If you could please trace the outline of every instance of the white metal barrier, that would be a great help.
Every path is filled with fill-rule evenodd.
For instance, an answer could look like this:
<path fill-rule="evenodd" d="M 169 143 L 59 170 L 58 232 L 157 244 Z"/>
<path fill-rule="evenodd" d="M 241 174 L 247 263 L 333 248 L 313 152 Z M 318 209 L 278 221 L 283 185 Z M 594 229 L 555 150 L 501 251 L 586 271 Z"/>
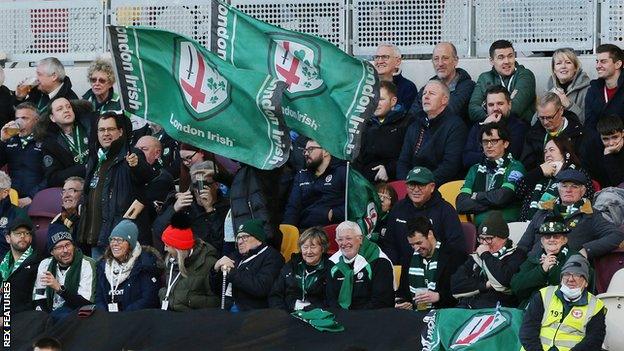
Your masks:
<path fill-rule="evenodd" d="M 624 42 L 624 0 L 603 0 L 601 7 L 601 29 L 600 31 L 602 43 L 610 43 L 617 44 L 621 46 Z"/>

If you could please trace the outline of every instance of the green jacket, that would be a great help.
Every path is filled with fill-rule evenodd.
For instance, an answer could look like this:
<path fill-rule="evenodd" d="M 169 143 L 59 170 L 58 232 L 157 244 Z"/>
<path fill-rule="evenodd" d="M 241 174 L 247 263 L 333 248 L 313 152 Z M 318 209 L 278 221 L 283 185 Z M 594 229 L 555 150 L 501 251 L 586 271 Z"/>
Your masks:
<path fill-rule="evenodd" d="M 181 274 L 171 289 L 168 301 L 168 309 L 175 311 L 183 311 L 214 307 L 219 307 L 219 298 L 212 292 L 210 281 L 210 272 L 217 260 L 217 252 L 215 248 L 201 240 L 197 239 L 193 252 L 185 261 L 188 275 L 185 279 Z M 159 292 L 159 298 L 161 302 L 165 299 L 167 289 L 167 285 L 169 281 L 173 282 L 178 274 L 177 265 L 171 270 L 172 263 L 167 262 L 165 282 L 165 287 L 161 288 Z"/>
<path fill-rule="evenodd" d="M 520 266 L 520 270 L 513 277 L 510 284 L 513 293 L 517 298 L 520 303 L 520 308 L 524 307 L 534 293 L 547 286 L 552 285 L 559 285 L 561 281 L 560 275 L 562 267 L 569 257 L 578 253 L 577 251 L 569 250 L 566 244 L 562 249 L 558 256 L 558 263 L 547 272 L 544 272 L 541 266 L 540 259 L 543 251 L 538 255 L 528 257 L 524 263 Z"/>
<path fill-rule="evenodd" d="M 512 107 L 511 112 L 516 114 L 522 119 L 530 123 L 534 113 L 535 113 L 536 89 L 535 77 L 533 73 L 522 65 L 516 62 L 516 69 L 509 89 L 512 99 Z M 501 78 L 493 67 L 491 70 L 480 74 L 469 103 L 469 119 L 475 123 L 483 121 L 486 117 L 486 112 L 482 105 L 485 100 L 487 88 L 492 85 L 501 85 Z"/>

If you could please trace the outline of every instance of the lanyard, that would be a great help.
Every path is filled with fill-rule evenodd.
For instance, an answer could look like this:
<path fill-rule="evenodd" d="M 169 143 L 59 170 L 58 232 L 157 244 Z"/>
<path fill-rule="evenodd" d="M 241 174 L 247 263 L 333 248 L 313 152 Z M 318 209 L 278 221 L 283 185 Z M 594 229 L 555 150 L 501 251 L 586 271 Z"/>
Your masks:
<path fill-rule="evenodd" d="M 167 288 L 164 300 L 167 302 L 172 288 L 174 286 L 181 274 L 181 272 L 178 272 L 178 273 L 174 279 L 173 282 L 171 281 L 173 270 L 173 268 L 174 264 L 172 263 L 171 265 L 169 278 L 167 286 Z"/>
<path fill-rule="evenodd" d="M 115 283 L 117 284 L 113 283 L 114 285 L 115 286 L 111 285 L 112 290 L 111 293 L 111 303 L 115 303 L 115 293 L 117 290 L 121 282 L 120 276 L 121 274 L 121 269 L 116 275 L 113 271 L 113 282 L 117 282 Z"/>
<path fill-rule="evenodd" d="M 256 257 L 264 252 L 268 247 L 269 246 L 265 246 L 264 248 L 257 253 L 240 262 L 237 267 L 240 267 L 241 265 L 250 261 Z"/>
<path fill-rule="evenodd" d="M 514 72 L 511 76 L 509 80 L 509 81 L 508 85 L 505 85 L 505 84 L 502 77 L 499 74 L 499 78 L 501 82 L 501 85 L 505 87 L 511 95 L 512 91 L 511 90 L 512 82 L 515 76 L 515 69 Z"/>
<path fill-rule="evenodd" d="M 78 125 L 76 125 L 72 134 L 74 134 L 73 138 L 68 137 L 65 133 L 61 133 L 66 140 L 69 146 L 71 152 L 77 157 L 78 157 L 78 160 L 81 164 L 82 159 L 81 154 L 82 156 L 82 146 L 80 133 L 80 129 Z"/>
<path fill-rule="evenodd" d="M 603 90 L 604 94 L 605 103 L 608 103 L 609 102 L 609 98 L 608 96 L 606 84 L 605 85 Z"/>

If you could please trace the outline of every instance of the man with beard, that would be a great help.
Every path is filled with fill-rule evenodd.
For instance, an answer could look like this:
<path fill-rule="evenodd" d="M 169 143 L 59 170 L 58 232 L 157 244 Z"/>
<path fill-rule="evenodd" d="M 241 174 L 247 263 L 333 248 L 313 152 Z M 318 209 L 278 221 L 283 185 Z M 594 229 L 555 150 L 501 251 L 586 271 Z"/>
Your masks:
<path fill-rule="evenodd" d="M 309 140 L 304 151 L 306 169 L 300 171 L 294 178 L 291 193 L 285 211 L 283 223 L 297 226 L 300 230 L 314 226 L 322 226 L 334 223 L 341 223 L 344 219 L 344 196 L 346 180 L 346 167 L 343 161 L 335 159 L 314 140 Z"/>
<path fill-rule="evenodd" d="M 2 282 L 10 283 L 11 295 L 10 305 L 12 314 L 28 310 L 32 310 L 32 292 L 37 273 L 37 268 L 40 260 L 37 254 L 31 245 L 33 233 L 33 228 L 32 224 L 29 220 L 17 217 L 11 224 L 9 232 L 4 236 L 10 247 L 10 251 L 5 254 L 0 263 L 0 272 L 2 275 Z"/>

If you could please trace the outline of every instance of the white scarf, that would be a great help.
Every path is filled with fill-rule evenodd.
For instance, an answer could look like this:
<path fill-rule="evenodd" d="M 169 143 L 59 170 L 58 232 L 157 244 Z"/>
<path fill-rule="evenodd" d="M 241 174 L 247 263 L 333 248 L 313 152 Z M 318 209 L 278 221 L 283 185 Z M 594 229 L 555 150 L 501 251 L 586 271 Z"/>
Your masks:
<path fill-rule="evenodd" d="M 120 263 L 114 259 L 110 259 L 106 261 L 105 266 L 105 275 L 107 280 L 112 288 L 118 287 L 122 282 L 126 280 L 129 276 L 136 260 L 140 255 L 142 251 L 141 245 L 137 244 L 132 252 L 130 259 L 124 263 Z"/>

